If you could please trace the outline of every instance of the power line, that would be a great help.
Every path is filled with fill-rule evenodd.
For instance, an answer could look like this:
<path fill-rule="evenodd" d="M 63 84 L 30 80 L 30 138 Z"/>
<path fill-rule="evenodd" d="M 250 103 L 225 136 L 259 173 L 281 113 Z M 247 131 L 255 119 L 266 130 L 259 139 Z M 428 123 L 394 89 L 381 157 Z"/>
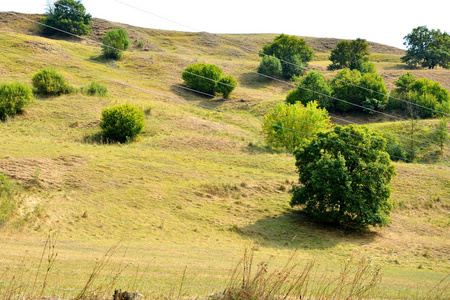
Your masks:
<path fill-rule="evenodd" d="M 335 79 L 337 80 L 353 86 L 385 96 L 389 97 L 396 100 L 403 102 L 425 109 L 442 114 L 446 116 L 450 116 L 450 115 L 444 112 L 423 106 L 413 102 L 395 97 L 390 96 L 389 94 L 385 94 L 356 84 L 339 79 Z M 158 15 L 156 14 L 140 8 L 129 4 L 119 0 L 113 0 L 124 5 L 143 12 L 152 15 L 170 22 L 184 27 L 197 32 L 202 31 L 189 26 Z M 351 103 L 344 100 L 331 97 L 331 98 L 336 100 L 343 101 L 348 104 L 353 105 L 360 108 L 396 118 L 402 120 L 406 120 L 389 114 L 383 113 L 373 109 Z M 226 41 L 231 44 L 246 50 L 250 52 L 255 52 L 253 50 L 222 37 L 215 34 L 209 33 L 219 39 Z M 309 68 L 281 59 L 279 59 L 281 62 L 307 70 Z M 258 55 L 263 55 L 267 56 L 267 54 L 262 53 L 258 52 Z M 315 93 L 317 92 L 306 89 L 305 90 Z M 264 75 L 260 73 L 254 72 L 260 75 Z"/>
<path fill-rule="evenodd" d="M 156 81 L 190 91 L 206 96 L 210 97 L 214 97 L 214 95 L 203 92 L 183 86 L 171 83 L 145 75 L 117 67 L 106 64 L 93 60 L 85 58 L 79 55 L 73 54 L 63 50 L 57 50 L 63 53 L 94 63 L 107 66 L 115 69 L 121 71 L 140 76 L 144 77 L 148 79 Z M 274 112 L 268 111 L 266 109 L 265 113 L 270 113 L 278 116 L 283 118 L 290 119 L 294 121 L 305 123 L 317 127 L 328 129 L 327 127 L 310 122 L 303 120 L 283 115 L 278 114 Z M 0 34 L 12 38 L 20 40 L 37 45 L 38 46 L 42 46 L 38 43 L 30 41 L 17 37 L 2 33 Z M 413 139 L 394 134 L 393 135 L 401 137 L 422 144 L 426 145 L 430 145 L 430 143 L 418 141 Z M 413 152 L 413 150 L 403 148 L 399 146 L 399 148 L 408 152 Z M 314 111 L 305 107 L 306 110 L 315 112 Z"/>
<path fill-rule="evenodd" d="M 55 66 L 87 75 L 98 78 L 118 84 L 150 93 L 162 96 L 186 103 L 191 104 L 193 103 L 184 99 L 157 92 L 126 83 L 116 80 L 86 72 L 82 72 L 70 67 L 64 66 L 51 62 L 28 55 L 22 54 L 15 51 L 9 50 L 5 48 L 0 46 L 0 50 L 22 56 L 31 59 L 46 63 Z M 207 109 L 231 115 L 237 117 L 254 121 L 276 127 L 288 130 L 293 132 L 307 135 L 318 138 L 322 138 L 333 142 L 345 145 L 363 150 L 375 152 L 379 152 L 379 151 L 355 145 L 344 143 L 345 142 L 331 140 L 327 138 L 318 136 L 310 133 L 300 131 L 270 123 L 246 116 L 215 108 L 201 104 L 197 103 L 193 105 L 195 105 Z M 395 158 L 402 159 L 402 158 L 394 156 Z"/>

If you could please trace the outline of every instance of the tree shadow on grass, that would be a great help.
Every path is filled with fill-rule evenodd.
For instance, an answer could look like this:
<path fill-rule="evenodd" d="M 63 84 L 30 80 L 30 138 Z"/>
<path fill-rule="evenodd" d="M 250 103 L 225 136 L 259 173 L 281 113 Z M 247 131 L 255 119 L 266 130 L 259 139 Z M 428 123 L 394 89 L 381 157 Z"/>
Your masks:
<path fill-rule="evenodd" d="M 195 105 L 207 109 L 220 109 L 223 103 L 230 100 L 219 97 L 214 97 L 214 96 L 199 92 L 197 92 L 185 86 L 181 85 L 171 85 L 171 91 L 177 95 L 180 100 L 188 102 L 193 105 Z"/>
<path fill-rule="evenodd" d="M 255 72 L 250 72 L 248 73 L 243 73 L 243 74 L 239 76 L 239 82 L 242 86 L 253 89 L 257 89 L 264 88 L 268 85 L 272 83 L 274 81 L 270 78 L 263 75 L 259 74 Z"/>
<path fill-rule="evenodd" d="M 242 227 L 233 226 L 230 230 L 235 232 L 260 244 L 266 247 L 285 249 L 314 249 L 323 250 L 332 248 L 341 243 L 350 243 L 362 245 L 372 243 L 378 233 L 370 230 L 351 231 L 338 225 L 321 223 L 313 220 L 300 211 L 290 210 L 280 216 L 261 219 L 252 224 Z"/>

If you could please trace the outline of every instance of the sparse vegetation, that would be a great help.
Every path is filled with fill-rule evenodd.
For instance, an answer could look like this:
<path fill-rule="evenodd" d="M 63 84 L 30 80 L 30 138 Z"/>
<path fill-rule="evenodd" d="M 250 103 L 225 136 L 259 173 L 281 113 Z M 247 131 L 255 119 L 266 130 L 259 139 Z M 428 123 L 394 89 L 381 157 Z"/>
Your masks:
<path fill-rule="evenodd" d="M 16 211 L 18 207 L 18 202 L 17 195 L 19 190 L 19 186 L 14 183 L 4 174 L 0 173 L 0 228 L 13 216 Z"/>
<path fill-rule="evenodd" d="M 82 93 L 92 96 L 103 96 L 103 97 L 107 95 L 107 87 L 97 82 L 91 82 L 90 84 L 86 86 L 81 88 Z"/>

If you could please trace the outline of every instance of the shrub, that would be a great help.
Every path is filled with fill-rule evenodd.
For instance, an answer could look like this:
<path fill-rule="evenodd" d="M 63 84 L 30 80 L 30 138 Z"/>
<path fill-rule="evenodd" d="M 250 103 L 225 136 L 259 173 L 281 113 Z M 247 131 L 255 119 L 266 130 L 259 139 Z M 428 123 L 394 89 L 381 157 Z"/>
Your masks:
<path fill-rule="evenodd" d="M 222 93 L 225 98 L 227 98 L 237 85 L 237 82 L 232 76 L 223 74 L 222 69 L 216 65 L 203 63 L 198 63 L 189 65 L 182 74 L 182 78 L 187 86 L 193 89 L 207 94 L 213 96 L 217 93 Z"/>
<path fill-rule="evenodd" d="M 107 88 L 99 83 L 95 82 L 93 82 L 88 85 L 89 86 L 84 87 L 81 89 L 82 93 L 92 96 L 106 96 L 107 94 Z"/>
<path fill-rule="evenodd" d="M 32 82 L 33 86 L 38 94 L 49 95 L 56 95 L 67 94 L 71 92 L 71 88 L 67 79 L 60 74 L 55 70 L 51 68 L 45 68 L 38 71 L 32 78 Z"/>
<path fill-rule="evenodd" d="M 0 86 L 0 120 L 4 120 L 8 117 L 16 114 L 22 112 L 23 108 L 27 105 L 32 102 L 34 98 L 33 96 L 32 89 L 28 85 L 21 83 L 16 82 L 12 83 L 5 83 Z"/>
<path fill-rule="evenodd" d="M 266 141 L 272 148 L 284 149 L 289 152 L 293 152 L 301 146 L 305 145 L 314 138 L 317 133 L 327 131 L 332 125 L 328 116 L 328 112 L 324 109 L 318 108 L 317 102 L 313 101 L 304 106 L 300 103 L 290 104 L 280 103 L 267 114 L 264 116 L 263 131 Z"/>
<path fill-rule="evenodd" d="M 84 5 L 80 1 L 70 0 L 59 0 L 48 8 L 48 16 L 41 21 L 44 24 L 48 26 L 42 26 L 42 30 L 45 35 L 66 34 L 52 28 L 51 27 L 57 28 L 68 33 L 79 35 L 88 35 L 91 30 L 90 21 L 92 16 L 86 12 Z"/>
<path fill-rule="evenodd" d="M 308 145 L 302 148 L 295 153 L 300 185 L 294 188 L 291 206 L 300 205 L 305 213 L 312 217 L 322 221 L 348 225 L 354 227 L 381 226 L 386 224 L 392 205 L 388 200 L 390 195 L 390 182 L 395 174 L 395 170 L 386 151 L 386 140 L 363 126 L 350 125 L 345 127 L 336 126 L 333 131 L 322 133 Z"/>
<path fill-rule="evenodd" d="M 123 51 L 127 50 L 130 44 L 130 41 L 127 34 L 125 30 L 121 28 L 117 29 L 112 29 L 107 32 L 103 38 L 103 44 L 102 48 L 103 56 L 106 58 L 116 59 L 120 59 L 123 55 Z"/>
<path fill-rule="evenodd" d="M 282 66 L 280 60 L 273 56 L 267 55 L 265 55 L 262 59 L 262 60 L 258 68 L 258 73 L 260 73 L 269 76 L 281 76 L 282 74 Z"/>
<path fill-rule="evenodd" d="M 133 140 L 143 129 L 145 125 L 145 117 L 142 111 L 130 104 L 123 104 L 110 107 L 103 110 L 100 125 L 104 137 L 113 141 L 121 142 L 121 143 Z"/>
<path fill-rule="evenodd" d="M 228 98 L 229 94 L 235 89 L 237 85 L 237 81 L 230 75 L 227 75 L 223 76 L 219 79 L 216 91 L 222 94 L 224 98 Z"/>
<path fill-rule="evenodd" d="M 299 101 L 304 105 L 311 101 L 318 101 L 320 107 L 325 108 L 329 108 L 332 104 L 332 100 L 330 96 L 332 92 L 324 75 L 317 71 L 309 71 L 305 76 L 300 79 L 297 89 L 293 90 L 287 95 L 286 100 L 287 103 L 293 104 L 298 101 Z"/>

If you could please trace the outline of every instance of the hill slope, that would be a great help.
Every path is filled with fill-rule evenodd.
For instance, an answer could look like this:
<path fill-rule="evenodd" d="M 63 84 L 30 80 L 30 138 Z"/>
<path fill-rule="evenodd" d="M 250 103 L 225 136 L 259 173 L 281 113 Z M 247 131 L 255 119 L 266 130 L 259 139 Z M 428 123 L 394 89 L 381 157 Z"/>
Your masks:
<path fill-rule="evenodd" d="M 95 80 L 108 87 L 109 97 L 101 98 L 75 94 L 52 98 L 39 98 L 21 115 L 0 124 L 0 170 L 25 187 L 20 193 L 20 210 L 2 229 L 0 252 L 4 265 L 20 271 L 20 261 L 26 249 L 29 268 L 37 270 L 45 236 L 51 231 L 58 232 L 57 248 L 59 255 L 52 279 L 51 293 L 72 296 L 81 289 L 95 260 L 119 240 L 127 250 L 111 260 L 111 271 L 128 262 L 133 268 L 117 286 L 124 286 L 135 278 L 145 295 L 169 291 L 180 280 L 184 267 L 190 274 L 184 293 L 194 296 L 221 290 L 230 270 L 246 247 L 257 249 L 258 260 L 275 254 L 279 265 L 296 250 L 299 261 L 315 258 L 322 269 L 328 268 L 337 274 L 343 261 L 350 256 L 372 256 L 385 270 L 385 283 L 372 296 L 379 298 L 406 298 L 424 294 L 450 271 L 448 234 L 450 199 L 450 166 L 447 159 L 431 165 L 396 163 L 398 174 L 393 183 L 392 199 L 396 206 L 390 225 L 386 228 L 351 234 L 315 223 L 289 208 L 289 189 L 297 179 L 293 156 L 282 153 L 271 153 L 264 144 L 257 119 L 270 105 L 283 100 L 292 85 L 262 80 L 253 72 L 260 62 L 256 51 L 276 35 L 224 35 L 219 39 L 212 34 L 159 31 L 125 26 L 135 46 L 118 64 L 99 60 L 100 47 L 95 43 L 106 30 L 119 24 L 94 19 L 92 40 L 45 38 L 36 34 L 35 24 L 27 19 L 39 20 L 40 16 L 20 15 L 26 19 L 0 14 L 1 34 L 0 82 L 19 81 L 29 83 L 33 74 L 42 67 L 52 66 L 67 77 L 74 86 L 81 87 Z M 136 143 L 122 145 L 97 143 L 96 137 L 102 108 L 118 103 L 131 103 L 147 111 L 147 128 Z M 239 86 L 228 101 L 202 97 L 182 88 L 180 74 L 188 64 L 201 61 L 215 63 L 239 80 Z M 399 61 L 399 50 L 381 47 L 375 64 L 385 77 L 395 81 L 394 75 L 405 72 Z M 324 70 L 330 45 L 337 41 L 326 39 L 307 39 L 320 54 L 311 66 Z M 449 70 L 420 71 L 414 73 L 439 81 L 449 88 Z M 247 49 L 231 44 L 222 39 L 230 39 Z"/>

